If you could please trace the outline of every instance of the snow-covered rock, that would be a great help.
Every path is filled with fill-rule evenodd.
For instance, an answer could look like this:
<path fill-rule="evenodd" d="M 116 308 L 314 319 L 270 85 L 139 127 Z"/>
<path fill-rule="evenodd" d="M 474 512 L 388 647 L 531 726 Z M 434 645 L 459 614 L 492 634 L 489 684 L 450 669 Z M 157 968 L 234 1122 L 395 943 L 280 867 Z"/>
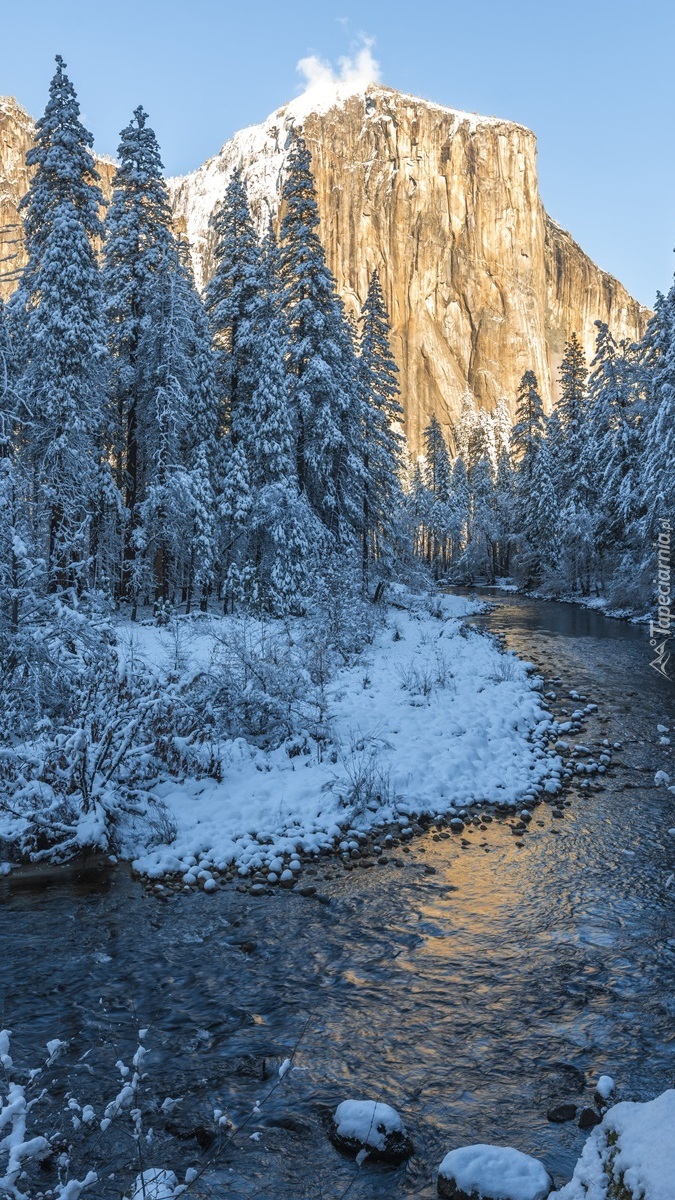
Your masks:
<path fill-rule="evenodd" d="M 172 1200 L 178 1181 L 176 1176 L 173 1172 L 157 1168 L 149 1168 L 136 1178 L 132 1200 Z"/>
<path fill-rule="evenodd" d="M 550 1200 L 672 1200 L 675 1195 L 675 1090 L 671 1089 L 649 1102 L 623 1102 L 612 1107 L 588 1139 L 570 1182 L 560 1190 L 551 1195 Z"/>
<path fill-rule="evenodd" d="M 603 1075 L 599 1077 L 595 1087 L 596 1096 L 606 1103 L 615 1090 L 615 1084 L 613 1078 L 607 1075 Z"/>
<path fill-rule="evenodd" d="M 402 1119 L 395 1109 L 384 1103 L 372 1101 L 345 1100 L 338 1106 L 333 1116 L 331 1128 L 331 1138 L 336 1147 L 346 1153 L 353 1154 L 367 1153 L 374 1158 L 391 1162 L 401 1162 L 413 1153 L 413 1144 Z"/>
<path fill-rule="evenodd" d="M 549 1194 L 554 1183 L 540 1161 L 513 1148 L 481 1144 L 458 1148 L 448 1153 L 439 1167 L 438 1178 L 438 1193 L 446 1200 L 533 1200 L 544 1200 Z"/>

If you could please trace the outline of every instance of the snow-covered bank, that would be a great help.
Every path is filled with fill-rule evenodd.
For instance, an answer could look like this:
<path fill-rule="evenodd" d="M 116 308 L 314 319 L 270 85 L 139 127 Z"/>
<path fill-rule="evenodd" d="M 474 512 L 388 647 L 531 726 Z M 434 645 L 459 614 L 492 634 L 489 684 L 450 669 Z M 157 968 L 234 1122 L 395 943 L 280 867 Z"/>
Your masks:
<path fill-rule="evenodd" d="M 400 588 L 387 608 L 368 606 L 284 621 L 246 616 L 175 618 L 168 626 L 117 621 L 111 680 L 77 727 L 66 730 L 46 761 L 39 734 L 24 750 L 13 749 L 18 785 L 0 807 L 0 838 L 11 850 L 7 857 L 60 861 L 84 851 L 112 852 L 132 862 L 139 873 L 155 878 L 170 874 L 211 891 L 223 873 L 291 886 L 301 858 L 337 847 L 346 855 L 359 844 L 353 838 L 389 824 L 404 828 L 418 816 L 453 816 L 472 805 L 518 806 L 541 791 L 559 791 L 563 763 L 546 748 L 553 725 L 529 666 L 502 650 L 494 639 L 466 626 L 463 618 L 485 607 L 473 597 L 415 595 Z M 72 781 L 64 793 L 65 767 Z"/>
<path fill-rule="evenodd" d="M 351 830 L 364 830 L 417 814 L 453 814 L 466 806 L 490 802 L 514 806 L 546 785 L 555 791 L 562 763 L 547 752 L 543 740 L 551 722 L 525 664 L 501 652 L 491 639 L 465 628 L 461 618 L 481 608 L 477 602 L 447 595 L 431 602 L 414 601 L 408 609 L 390 608 L 373 641 L 354 663 L 336 672 L 325 689 L 327 742 L 312 742 L 303 729 L 274 749 L 263 749 L 240 736 L 219 747 L 220 777 L 165 781 L 156 789 L 177 831 L 171 842 L 151 848 L 128 846 L 127 851 L 138 870 L 154 877 L 183 871 L 187 882 L 211 886 L 210 871 L 236 867 L 242 876 L 262 869 L 276 880 L 297 869 L 295 856 L 339 844 L 348 849 Z M 155 641 L 154 656 L 161 633 L 151 628 L 142 632 Z M 202 655 L 207 649 L 202 636 L 197 647 Z"/>
<path fill-rule="evenodd" d="M 675 1193 L 675 1090 L 670 1089 L 648 1102 L 622 1102 L 611 1108 L 587 1140 L 571 1181 L 559 1191 L 552 1193 L 550 1200 L 672 1200 Z"/>

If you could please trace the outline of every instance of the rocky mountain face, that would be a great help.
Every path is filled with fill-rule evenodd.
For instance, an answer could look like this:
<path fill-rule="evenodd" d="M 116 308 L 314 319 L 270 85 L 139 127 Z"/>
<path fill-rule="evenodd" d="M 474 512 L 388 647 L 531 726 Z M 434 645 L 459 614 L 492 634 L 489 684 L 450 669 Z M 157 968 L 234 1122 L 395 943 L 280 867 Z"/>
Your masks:
<path fill-rule="evenodd" d="M 7 299 L 13 289 L 14 284 L 12 278 L 14 269 L 23 265 L 23 253 L 18 206 L 20 200 L 27 189 L 29 181 L 29 171 L 25 164 L 25 156 L 32 144 L 33 122 L 26 112 L 11 98 L 0 98 L 0 298 Z"/>
<path fill-rule="evenodd" d="M 278 216 L 278 192 L 292 126 L 302 126 L 312 153 L 324 245 L 348 308 L 355 312 L 364 299 L 371 270 L 379 270 L 390 313 L 409 438 L 413 453 L 419 452 L 422 430 L 434 412 L 446 428 L 458 413 L 464 391 L 471 389 L 480 405 L 492 409 L 501 395 L 513 402 L 520 377 L 527 368 L 535 369 L 547 407 L 555 402 L 557 369 L 565 339 L 577 331 L 590 358 L 593 352 L 596 318 L 607 322 L 617 337 L 639 338 L 650 314 L 612 277 L 598 268 L 545 212 L 538 193 L 535 137 L 530 130 L 511 122 L 461 113 L 374 84 L 358 95 L 319 104 L 306 112 L 299 100 L 278 110 L 262 124 L 237 133 L 214 158 L 190 175 L 169 181 L 177 224 L 189 236 L 198 283 L 207 282 L 214 263 L 209 217 L 222 198 L 233 168 L 243 168 L 255 217 L 261 229 Z M 3 224 L 11 220 L 28 179 L 21 160 L 30 141 L 31 123 L 22 109 L 11 100 L 0 107 L 0 213 Z M 111 166 L 103 162 L 104 184 L 109 184 Z"/>

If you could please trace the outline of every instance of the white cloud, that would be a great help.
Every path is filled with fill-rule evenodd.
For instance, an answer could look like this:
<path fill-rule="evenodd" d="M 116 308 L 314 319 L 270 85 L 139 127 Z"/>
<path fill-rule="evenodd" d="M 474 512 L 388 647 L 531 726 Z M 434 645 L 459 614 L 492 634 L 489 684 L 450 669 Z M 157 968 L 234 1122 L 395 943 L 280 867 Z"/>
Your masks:
<path fill-rule="evenodd" d="M 304 91 L 292 102 L 293 114 L 299 120 L 312 111 L 324 111 L 337 101 L 364 91 L 368 85 L 380 81 L 380 65 L 373 55 L 374 39 L 363 37 L 352 54 L 340 57 L 336 68 L 329 62 L 316 55 L 307 56 L 299 60 L 296 68 L 306 81 Z"/>

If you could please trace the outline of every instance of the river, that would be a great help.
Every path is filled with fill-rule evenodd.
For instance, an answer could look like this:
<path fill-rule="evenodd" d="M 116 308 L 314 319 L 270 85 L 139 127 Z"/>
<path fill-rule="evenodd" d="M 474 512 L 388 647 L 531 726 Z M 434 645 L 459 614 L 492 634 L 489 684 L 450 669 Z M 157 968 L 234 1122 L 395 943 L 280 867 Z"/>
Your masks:
<path fill-rule="evenodd" d="M 621 743 L 601 790 L 572 788 L 562 821 L 542 804 L 524 837 L 514 839 L 509 822 L 496 820 L 464 841 L 431 829 L 400 853 L 406 865 L 345 872 L 340 864 L 322 860 L 309 870 L 329 904 L 287 892 L 255 898 L 232 889 L 159 898 L 144 889 L 127 868 L 63 869 L 36 877 L 19 872 L 0 883 L 2 939 L 0 1021 L 12 1029 L 14 1058 L 35 1063 L 35 1048 L 54 1037 L 71 1040 L 56 1082 L 85 1101 L 117 1058 L 130 1059 L 138 1026 L 148 1027 L 146 1101 L 185 1096 L 173 1122 L 186 1141 L 165 1133 L 162 1114 L 151 1117 L 156 1136 L 147 1163 L 178 1168 L 205 1160 L 192 1133 L 217 1106 L 238 1123 L 275 1082 L 279 1063 L 297 1046 L 293 1069 L 204 1178 L 192 1194 L 276 1200 L 337 1200 L 349 1186 L 352 1198 L 435 1197 L 435 1169 L 448 1149 L 477 1140 L 511 1145 L 541 1157 L 558 1184 L 569 1177 L 586 1135 L 573 1123 L 552 1125 L 545 1112 L 556 1101 L 591 1102 L 593 1080 L 603 1072 L 616 1078 L 620 1097 L 649 1098 L 675 1082 L 675 884 L 668 881 L 675 866 L 675 797 L 653 779 L 672 762 L 671 747 L 659 745 L 658 724 L 673 727 L 673 687 L 650 669 L 646 631 L 575 607 L 491 592 L 493 611 L 475 621 L 505 634 L 508 646 L 537 665 L 556 695 L 552 711 L 574 710 L 573 688 L 599 706 L 578 739 L 594 747 L 602 739 Z M 415 1142 L 416 1155 L 400 1168 L 354 1163 L 338 1155 L 326 1137 L 326 1118 L 340 1099 L 383 1099 L 401 1111 Z M 122 1196 L 121 1174 L 96 1187 L 97 1200 Z"/>

